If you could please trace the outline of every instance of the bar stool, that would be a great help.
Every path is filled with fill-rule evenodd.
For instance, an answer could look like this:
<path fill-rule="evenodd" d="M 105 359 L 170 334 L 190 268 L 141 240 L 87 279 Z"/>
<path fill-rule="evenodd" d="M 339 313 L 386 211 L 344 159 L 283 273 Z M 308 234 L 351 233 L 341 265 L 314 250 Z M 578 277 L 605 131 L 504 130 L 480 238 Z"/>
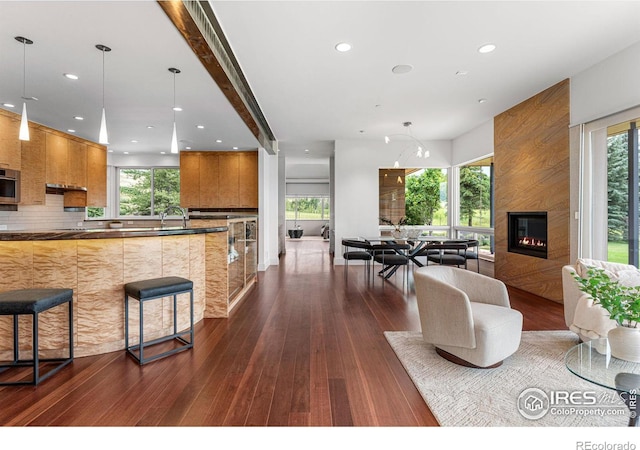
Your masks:
<path fill-rule="evenodd" d="M 194 338 L 193 330 L 194 310 L 193 281 L 179 277 L 164 277 L 131 282 L 124 285 L 125 295 L 125 343 L 126 351 L 141 365 L 188 349 L 193 348 Z M 149 301 L 173 295 L 173 333 L 150 341 L 144 341 L 144 304 Z M 190 327 L 178 332 L 177 325 L 177 294 L 190 292 Z M 139 300 L 139 343 L 135 345 L 129 345 L 129 297 Z M 180 346 L 145 358 L 145 348 L 171 340 L 179 342 Z M 189 335 L 189 340 L 184 339 L 184 335 Z"/>
<path fill-rule="evenodd" d="M 6 381 L 0 382 L 0 385 L 36 385 L 58 372 L 64 367 L 73 361 L 73 289 L 42 288 L 44 289 L 27 289 L 17 290 L 0 293 L 0 315 L 13 315 L 13 360 L 7 364 L 0 364 L 0 372 L 19 367 L 33 367 L 33 373 L 32 380 Z M 39 314 L 64 303 L 68 303 L 69 358 L 39 358 Z M 32 359 L 19 359 L 19 340 L 18 319 L 19 315 L 32 315 Z M 54 367 L 41 375 L 40 370 L 41 363 L 55 363 Z"/>

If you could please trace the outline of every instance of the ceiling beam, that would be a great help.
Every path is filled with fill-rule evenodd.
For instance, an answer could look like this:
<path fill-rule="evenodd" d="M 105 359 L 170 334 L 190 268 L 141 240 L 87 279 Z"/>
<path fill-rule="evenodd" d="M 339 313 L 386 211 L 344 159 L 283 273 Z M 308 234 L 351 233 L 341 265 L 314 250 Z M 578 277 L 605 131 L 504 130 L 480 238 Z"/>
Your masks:
<path fill-rule="evenodd" d="M 204 2 L 189 0 L 158 0 L 157 2 L 177 29 L 236 111 L 260 144 L 270 154 L 275 155 L 277 151 L 277 142 L 248 85 L 231 51 L 208 2 Z"/>

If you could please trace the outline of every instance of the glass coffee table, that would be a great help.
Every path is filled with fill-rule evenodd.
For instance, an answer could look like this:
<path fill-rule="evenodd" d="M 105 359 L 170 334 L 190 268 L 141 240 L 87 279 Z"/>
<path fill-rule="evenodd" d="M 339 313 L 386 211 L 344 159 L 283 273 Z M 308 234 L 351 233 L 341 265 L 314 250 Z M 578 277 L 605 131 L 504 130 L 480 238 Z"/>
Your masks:
<path fill-rule="evenodd" d="M 640 363 L 625 361 L 611 356 L 607 339 L 598 339 L 579 344 L 569 349 L 565 356 L 565 364 L 568 370 L 575 375 L 585 380 L 600 386 L 617 391 L 629 409 L 630 413 L 629 426 L 640 426 L 637 415 L 640 410 L 638 403 L 640 399 Z"/>

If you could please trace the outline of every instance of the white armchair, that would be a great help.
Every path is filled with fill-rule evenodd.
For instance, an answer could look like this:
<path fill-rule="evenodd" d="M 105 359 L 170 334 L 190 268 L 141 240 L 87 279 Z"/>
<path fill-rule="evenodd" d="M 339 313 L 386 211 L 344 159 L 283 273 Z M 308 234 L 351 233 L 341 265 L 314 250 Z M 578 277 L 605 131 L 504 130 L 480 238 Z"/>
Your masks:
<path fill-rule="evenodd" d="M 562 269 L 563 297 L 563 305 L 566 325 L 584 341 L 603 338 L 607 337 L 608 331 L 616 326 L 615 321 L 611 320 L 607 311 L 599 306 L 593 304 L 593 300 L 579 289 L 578 284 L 574 278 L 575 274 L 586 278 L 588 267 L 595 267 L 604 269 L 610 277 L 618 279 L 623 283 L 633 285 L 640 284 L 640 272 L 635 266 L 592 259 L 578 259 L 575 265 L 565 265 Z"/>
<path fill-rule="evenodd" d="M 490 368 L 499 366 L 503 360 L 517 351 L 521 338 L 523 318 L 521 312 L 511 309 L 506 286 L 501 281 L 470 271 L 448 266 L 425 266 L 414 271 L 417 301 L 424 341 L 434 344 L 438 353 L 443 357 L 453 362 L 467 366 L 481 368 Z"/>

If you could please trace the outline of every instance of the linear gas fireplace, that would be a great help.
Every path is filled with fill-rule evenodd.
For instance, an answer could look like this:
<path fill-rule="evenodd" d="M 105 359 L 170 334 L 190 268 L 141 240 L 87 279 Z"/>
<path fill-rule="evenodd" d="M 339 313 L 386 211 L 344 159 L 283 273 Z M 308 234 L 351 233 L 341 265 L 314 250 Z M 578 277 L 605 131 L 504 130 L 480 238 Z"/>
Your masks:
<path fill-rule="evenodd" d="M 508 212 L 508 251 L 512 252 L 547 259 L 547 212 Z"/>

